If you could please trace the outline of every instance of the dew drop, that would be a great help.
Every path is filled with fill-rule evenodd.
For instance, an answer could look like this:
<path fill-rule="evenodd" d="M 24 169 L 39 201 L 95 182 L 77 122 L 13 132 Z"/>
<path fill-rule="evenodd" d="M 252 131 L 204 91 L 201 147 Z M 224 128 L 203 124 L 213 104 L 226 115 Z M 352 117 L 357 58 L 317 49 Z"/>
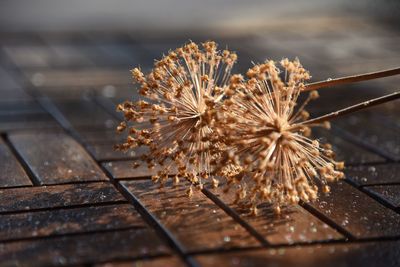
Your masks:
<path fill-rule="evenodd" d="M 374 166 L 370 166 L 369 168 L 368 166 L 368 171 L 371 172 L 376 172 L 376 168 Z"/>

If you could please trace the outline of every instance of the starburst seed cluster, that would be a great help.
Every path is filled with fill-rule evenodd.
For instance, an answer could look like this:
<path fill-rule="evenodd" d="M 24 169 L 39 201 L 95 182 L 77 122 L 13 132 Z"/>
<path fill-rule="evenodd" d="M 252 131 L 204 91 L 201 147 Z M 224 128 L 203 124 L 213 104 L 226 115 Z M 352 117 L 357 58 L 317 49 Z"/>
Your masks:
<path fill-rule="evenodd" d="M 253 213 L 257 213 L 257 203 L 266 202 L 274 204 L 278 213 L 281 205 L 316 199 L 319 186 L 325 191 L 330 191 L 327 182 L 343 178 L 343 164 L 334 160 L 330 145 L 320 145 L 318 141 L 310 139 L 311 127 L 319 126 L 328 127 L 329 123 L 307 123 L 308 113 L 304 109 L 308 102 L 318 97 L 318 92 L 312 91 L 304 102 L 299 106 L 298 98 L 310 76 L 297 59 L 293 61 L 285 59 L 280 62 L 280 68 L 272 61 L 267 61 L 263 64 L 256 65 L 247 72 L 247 80 L 240 75 L 232 75 L 231 70 L 237 59 L 236 54 L 227 50 L 219 51 L 215 42 L 208 41 L 199 46 L 192 42 L 171 52 L 155 63 L 154 69 L 145 76 L 138 67 L 132 71 L 134 80 L 139 86 L 139 92 L 143 99 L 135 103 L 126 102 L 119 105 L 118 110 L 124 113 L 125 121 L 118 126 L 118 132 L 128 132 L 127 141 L 115 147 L 124 152 L 144 145 L 149 151 L 139 161 L 151 168 L 157 167 L 161 170 L 151 178 L 163 184 L 171 175 L 176 183 L 183 179 L 200 188 L 208 181 L 215 187 L 221 182 L 229 189 L 235 190 L 237 202 L 249 207 Z M 192 195 L 192 185 L 188 189 L 188 194 Z M 139 166 L 137 161 L 133 167 Z"/>
<path fill-rule="evenodd" d="M 222 104 L 223 96 L 232 94 L 232 89 L 229 83 L 232 78 L 231 70 L 237 59 L 236 54 L 227 50 L 218 51 L 215 42 L 205 42 L 200 49 L 197 44 L 192 42 L 173 51 L 156 63 L 154 69 L 146 76 L 137 68 L 132 71 L 133 78 L 140 86 L 139 93 L 145 99 L 136 103 L 126 102 L 118 106 L 118 110 L 123 111 L 126 121 L 118 127 L 118 131 L 129 130 L 128 140 L 123 144 L 118 146 L 118 149 L 125 150 L 134 149 L 139 146 L 147 146 L 150 152 L 141 158 L 150 169 L 158 165 L 163 169 L 156 175 L 152 179 L 164 183 L 172 172 L 177 174 L 173 177 L 177 183 L 181 177 L 201 187 L 204 180 L 209 179 L 211 172 L 211 163 L 217 154 L 221 145 L 214 129 L 213 117 L 217 107 Z M 219 182 L 216 178 L 212 179 L 214 186 Z"/>
<path fill-rule="evenodd" d="M 310 139 L 311 127 L 330 127 L 329 122 L 310 124 L 306 121 L 310 114 L 304 109 L 310 101 L 318 98 L 318 93 L 313 90 L 302 104 L 298 105 L 298 98 L 305 87 L 304 82 L 310 79 L 309 73 L 305 70 L 297 59 L 292 62 L 285 58 L 280 63 L 280 68 L 272 61 L 267 61 L 263 64 L 256 65 L 247 72 L 248 79 L 232 97 L 224 101 L 222 116 L 223 118 L 219 124 L 226 143 L 229 147 L 220 158 L 218 166 L 235 165 L 242 167 L 240 172 L 224 172 L 224 176 L 229 184 L 236 188 L 237 201 L 248 205 L 253 213 L 257 213 L 257 204 L 261 202 L 274 203 L 279 213 L 279 206 L 289 203 L 297 203 L 301 200 L 307 201 L 316 199 L 318 188 L 322 187 L 325 192 L 330 191 L 327 183 L 344 177 L 343 172 L 337 171 L 344 167 L 342 162 L 337 162 L 333 159 L 334 155 L 329 144 L 321 145 L 318 140 Z"/>

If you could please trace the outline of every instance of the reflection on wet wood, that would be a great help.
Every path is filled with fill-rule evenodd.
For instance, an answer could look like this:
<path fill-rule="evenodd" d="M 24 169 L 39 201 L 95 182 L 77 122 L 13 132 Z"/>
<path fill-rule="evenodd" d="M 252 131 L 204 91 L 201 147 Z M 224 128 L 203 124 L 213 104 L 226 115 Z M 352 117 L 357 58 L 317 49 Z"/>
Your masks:
<path fill-rule="evenodd" d="M 115 205 L 54 210 L 44 211 L 27 212 L 15 214 L 6 214 L 2 216 L 0 227 L 0 240 L 11 240 L 24 238 L 37 237 L 65 234 L 86 232 L 104 230 L 118 229 L 132 227 L 145 227 L 145 223 L 133 207 L 128 204 Z"/>
<path fill-rule="evenodd" d="M 86 184 L 58 185 L 56 186 L 29 187 L 25 188 L 16 188 L 0 190 L 1 201 L 0 202 L 0 212 L 4 212 L 27 211 L 37 209 L 42 209 L 92 204 L 95 203 L 103 203 L 110 202 L 123 201 L 126 199 L 109 183 L 88 183 Z"/>
<path fill-rule="evenodd" d="M 160 241 L 153 231 L 146 229 L 135 229 L 130 230 L 93 234 L 88 234 L 76 236 L 67 236 L 48 239 L 40 239 L 32 241 L 23 241 L 4 243 L 0 244 L 0 257 L 4 266 L 46 266 L 83 264 L 89 262 L 100 262 L 150 256 L 163 255 L 169 253 L 169 249 Z"/>
<path fill-rule="evenodd" d="M 167 183 L 164 188 L 160 188 L 160 184 L 155 184 L 151 181 L 122 181 L 122 185 L 142 203 L 142 205 L 154 215 L 178 240 L 188 252 L 235 247 L 251 247 L 260 245 L 254 237 L 209 199 L 199 191 L 195 191 L 192 197 L 188 199 L 186 192 L 188 184 L 184 181 L 174 187 L 171 182 Z"/>

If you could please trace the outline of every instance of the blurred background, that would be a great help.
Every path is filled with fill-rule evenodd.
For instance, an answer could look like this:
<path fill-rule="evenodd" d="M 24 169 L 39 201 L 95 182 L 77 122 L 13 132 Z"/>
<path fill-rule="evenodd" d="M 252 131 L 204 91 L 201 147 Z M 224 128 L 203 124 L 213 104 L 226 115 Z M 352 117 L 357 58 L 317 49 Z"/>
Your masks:
<path fill-rule="evenodd" d="M 0 4 L 0 39 L 3 75 L 4 69 L 20 75 L 14 85 L 34 93 L 57 99 L 97 95 L 110 99 L 115 103 L 135 95 L 128 70 L 138 65 L 148 71 L 155 58 L 160 58 L 162 54 L 181 45 L 189 40 L 200 41 L 211 39 L 218 41 L 223 48 L 227 47 L 238 52 L 239 63 L 235 70 L 242 73 L 254 62 L 272 59 L 279 60 L 284 57 L 299 57 L 304 66 L 310 70 L 314 81 L 395 67 L 399 65 L 400 2 L 395 0 L 378 1 L 374 0 L 358 1 L 328 0 L 266 1 L 259 0 L 241 1 L 237 0 L 197 1 L 164 0 L 146 1 L 116 0 L 112 1 L 98 0 L 75 0 L 65 1 L 43 0 L 30 1 L 14 0 L 2 0 Z M 398 79 L 394 77 L 341 87 L 321 92 L 331 97 L 325 98 L 328 105 L 320 105 L 329 110 L 395 90 Z M 2 95 L 19 98 L 15 90 Z M 332 107 L 332 97 L 339 102 Z M 348 94 L 348 88 L 353 88 L 352 94 Z"/>

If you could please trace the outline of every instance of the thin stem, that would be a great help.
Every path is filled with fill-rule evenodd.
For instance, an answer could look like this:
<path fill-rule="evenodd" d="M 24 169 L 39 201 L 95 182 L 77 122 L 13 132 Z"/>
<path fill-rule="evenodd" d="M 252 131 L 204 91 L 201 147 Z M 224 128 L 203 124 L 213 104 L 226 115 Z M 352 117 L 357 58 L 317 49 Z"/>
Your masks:
<path fill-rule="evenodd" d="M 326 121 L 351 113 L 359 111 L 366 108 L 385 103 L 400 98 L 400 91 L 397 91 L 397 92 L 377 98 L 360 103 L 340 110 L 312 119 L 303 122 L 300 124 L 312 124 L 319 123 L 325 121 Z"/>
<path fill-rule="evenodd" d="M 303 90 L 306 91 L 314 90 L 326 87 L 344 84 L 364 81 L 374 79 L 392 76 L 400 74 L 400 67 L 397 68 L 380 71 L 362 74 L 344 77 L 340 78 L 330 79 L 323 81 L 316 82 L 312 83 L 306 85 L 306 88 Z"/>

